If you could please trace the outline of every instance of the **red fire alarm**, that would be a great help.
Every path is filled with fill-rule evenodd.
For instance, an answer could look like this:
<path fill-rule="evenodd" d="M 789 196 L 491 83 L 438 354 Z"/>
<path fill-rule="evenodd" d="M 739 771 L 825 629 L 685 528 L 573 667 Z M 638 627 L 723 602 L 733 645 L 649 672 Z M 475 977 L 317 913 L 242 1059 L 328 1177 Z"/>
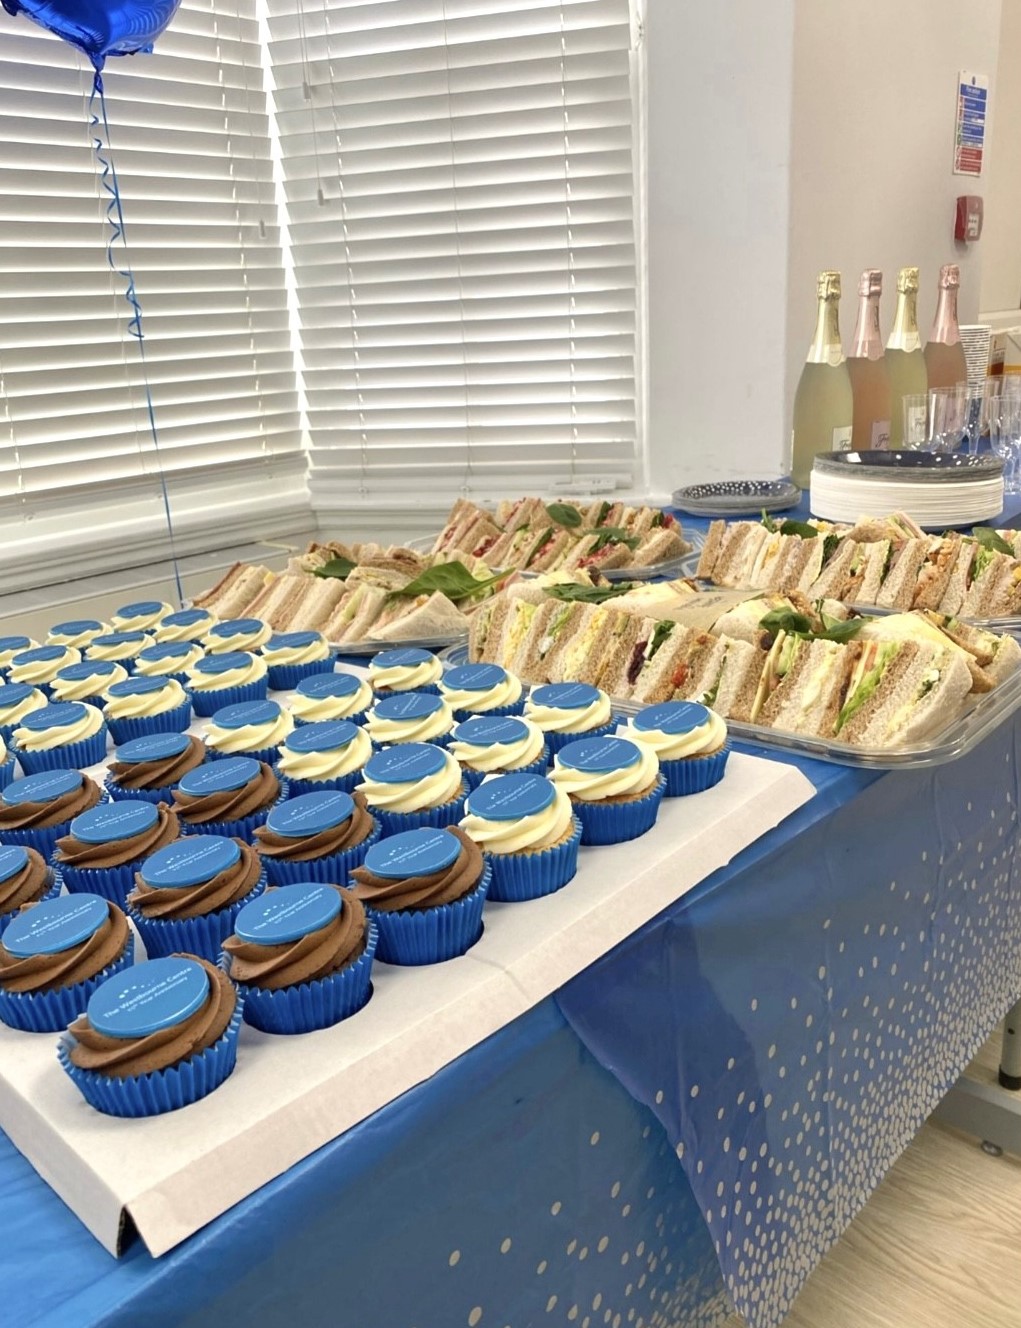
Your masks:
<path fill-rule="evenodd" d="M 956 203 L 955 239 L 966 243 L 978 240 L 981 235 L 983 220 L 983 198 L 975 195 L 958 196 Z"/>

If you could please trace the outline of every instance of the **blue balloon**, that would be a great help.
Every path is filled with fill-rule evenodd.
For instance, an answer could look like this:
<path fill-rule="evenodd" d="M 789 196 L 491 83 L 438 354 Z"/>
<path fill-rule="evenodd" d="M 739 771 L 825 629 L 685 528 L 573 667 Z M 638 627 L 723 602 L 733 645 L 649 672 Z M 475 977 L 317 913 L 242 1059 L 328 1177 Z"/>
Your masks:
<path fill-rule="evenodd" d="M 107 56 L 150 52 L 157 37 L 165 30 L 179 7 L 180 0 L 0 0 L 5 10 L 13 16 L 21 13 L 85 53 L 97 71 L 101 70 Z"/>

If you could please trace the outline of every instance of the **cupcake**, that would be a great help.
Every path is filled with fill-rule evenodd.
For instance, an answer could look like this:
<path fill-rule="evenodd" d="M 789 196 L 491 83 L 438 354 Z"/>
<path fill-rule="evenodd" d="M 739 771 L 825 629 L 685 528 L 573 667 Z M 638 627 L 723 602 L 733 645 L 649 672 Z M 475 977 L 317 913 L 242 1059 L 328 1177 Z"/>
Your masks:
<path fill-rule="evenodd" d="M 469 790 L 476 788 L 487 775 L 511 773 L 544 774 L 548 764 L 548 751 L 543 733 L 536 725 L 525 719 L 513 717 L 494 717 L 479 715 L 463 721 L 454 728 L 449 750 L 461 765 Z"/>
<path fill-rule="evenodd" d="M 153 644 L 152 636 L 140 630 L 132 631 L 117 631 L 97 637 L 85 648 L 85 658 L 92 660 L 112 660 L 122 664 L 130 674 L 134 671 L 135 660 L 142 651 Z"/>
<path fill-rule="evenodd" d="M 376 748 L 392 744 L 412 742 L 433 742 L 443 746 L 448 745 L 454 720 L 450 707 L 442 697 L 427 692 L 402 692 L 381 697 L 367 715 L 365 729 Z"/>
<path fill-rule="evenodd" d="M 203 737 L 210 757 L 215 758 L 236 755 L 246 755 L 272 764 L 277 758 L 277 748 L 293 730 L 293 717 L 275 701 L 265 700 L 229 705 L 218 710 L 204 727 Z"/>
<path fill-rule="evenodd" d="M 254 830 L 253 843 L 266 869 L 269 882 L 276 886 L 311 880 L 344 885 L 352 868 L 361 864 L 368 850 L 380 837 L 380 827 L 369 811 L 362 794 L 351 795 L 341 791 L 324 791 L 290 798 L 273 808 L 265 825 Z"/>
<path fill-rule="evenodd" d="M 127 912 L 136 927 L 150 958 L 187 950 L 213 960 L 218 958 L 223 941 L 231 934 L 237 914 L 244 905 L 264 891 L 267 877 L 254 848 L 240 840 L 211 835 L 201 835 L 178 841 L 157 851 L 143 862 L 136 875 L 135 885 L 127 898 Z"/>
<path fill-rule="evenodd" d="M 0 734 L 6 742 L 10 742 L 15 729 L 26 715 L 48 704 L 46 695 L 39 689 L 27 684 L 15 684 L 0 685 Z"/>
<path fill-rule="evenodd" d="M 68 833 L 58 838 L 53 863 L 60 872 L 68 891 L 95 894 L 123 906 L 142 861 L 158 850 L 176 841 L 180 837 L 177 815 L 165 805 L 141 800 L 133 801 L 121 800 L 101 804 L 73 819 Z"/>
<path fill-rule="evenodd" d="M 0 637 L 0 674 L 6 675 L 15 656 L 26 651 L 36 648 L 39 643 L 26 635 L 12 635 Z"/>
<path fill-rule="evenodd" d="M 45 692 L 61 668 L 81 661 L 81 651 L 73 647 L 60 645 L 43 645 L 14 655 L 7 672 L 10 683 L 21 683 L 36 687 Z"/>
<path fill-rule="evenodd" d="M 109 627 L 98 620 L 85 619 L 62 622 L 51 627 L 47 633 L 46 644 L 69 646 L 81 650 L 98 636 L 108 633 Z"/>
<path fill-rule="evenodd" d="M 128 678 L 128 673 L 122 664 L 112 661 L 86 660 L 61 668 L 48 687 L 55 701 L 81 701 L 101 708 L 104 702 L 103 694 L 111 686 Z"/>
<path fill-rule="evenodd" d="M 278 779 L 269 765 L 247 757 L 226 757 L 203 765 L 186 773 L 173 791 L 173 802 L 179 816 L 182 832 L 187 835 L 208 834 L 249 839 L 256 826 L 264 824 L 273 805 L 287 797 L 287 784 Z"/>
<path fill-rule="evenodd" d="M 57 1047 L 61 1065 L 90 1105 L 102 1113 L 118 1117 L 140 1118 L 169 1112 L 207 1096 L 227 1078 L 234 1068 L 243 1003 L 226 974 L 214 964 L 192 955 L 182 954 L 153 961 L 108 978 L 90 997 L 84 1014 L 72 1024 Z"/>
<path fill-rule="evenodd" d="M 15 780 L 0 792 L 0 842 L 7 845 L 16 844 L 35 848 L 46 860 L 53 853 L 58 836 L 68 833 L 73 818 L 99 803 L 103 797 L 100 787 L 91 779 L 76 770 L 55 770 Z"/>
<path fill-rule="evenodd" d="M 156 628 L 165 616 L 172 611 L 172 605 L 159 601 L 141 601 L 121 606 L 111 616 L 111 626 L 114 632 L 149 632 Z"/>
<path fill-rule="evenodd" d="M 567 796 L 542 776 L 531 774 L 509 774 L 488 779 L 470 793 L 460 827 L 485 852 L 493 870 L 489 899 L 505 902 L 517 902 L 551 894 L 564 886 L 576 875 L 582 828 Z"/>
<path fill-rule="evenodd" d="M 297 725 L 343 719 L 358 724 L 364 723 L 367 711 L 373 700 L 373 691 L 366 680 L 348 672 L 333 672 L 314 675 L 300 682 L 288 704 Z"/>
<path fill-rule="evenodd" d="M 292 796 L 329 789 L 351 791 L 361 778 L 363 768 L 371 755 L 372 745 L 365 729 L 346 721 L 304 724 L 289 735 L 280 749 L 277 770 L 288 779 Z"/>
<path fill-rule="evenodd" d="M 582 738 L 567 745 L 556 755 L 549 779 L 569 796 L 582 826 L 582 843 L 590 845 L 611 844 L 636 838 L 650 830 L 654 824 L 666 785 L 656 756 L 651 748 L 616 737 Z"/>
<path fill-rule="evenodd" d="M 161 678 L 173 678 L 184 686 L 189 686 L 189 671 L 206 655 L 201 646 L 189 641 L 165 641 L 147 647 L 139 653 L 134 662 L 134 673 L 139 676 Z"/>
<path fill-rule="evenodd" d="M 191 703 L 188 695 L 178 681 L 172 678 L 134 676 L 112 685 L 106 692 L 103 713 L 114 742 L 121 743 L 136 738 L 164 732 L 183 733 L 191 723 Z"/>
<path fill-rule="evenodd" d="M 93 992 L 108 978 L 132 966 L 134 945 L 125 915 L 115 904 L 98 896 L 78 894 L 53 898 L 25 907 L 8 925 L 0 938 L 0 1019 L 9 1026 L 27 1032 L 61 1032 L 84 1011 Z"/>
<path fill-rule="evenodd" d="M 368 680 L 371 687 L 378 693 L 413 691 L 431 691 L 438 694 L 438 684 L 442 674 L 442 667 L 437 657 L 429 651 L 408 647 L 401 647 L 382 652 L 373 657 L 369 666 Z"/>
<path fill-rule="evenodd" d="M 187 670 L 187 686 L 191 692 L 193 707 L 196 715 L 207 718 L 224 706 L 240 702 L 266 699 L 268 691 L 267 666 L 260 656 L 242 652 L 206 654 Z"/>
<path fill-rule="evenodd" d="M 351 872 L 351 889 L 379 930 L 378 958 L 387 964 L 418 965 L 440 962 L 464 954 L 482 935 L 482 913 L 492 873 L 479 848 L 458 827 L 414 829 L 390 836 L 369 849 L 364 864 Z"/>
<path fill-rule="evenodd" d="M 13 741 L 19 763 L 27 775 L 60 768 L 79 769 L 103 762 L 107 744 L 107 731 L 101 711 L 93 706 L 78 702 L 62 702 L 45 706 L 26 715 L 14 732 Z"/>
<path fill-rule="evenodd" d="M 583 737 L 610 736 L 615 729 L 610 700 L 606 693 L 591 685 L 574 682 L 547 684 L 532 690 L 525 702 L 524 715 L 544 731 L 551 757 L 568 743 Z"/>
<path fill-rule="evenodd" d="M 14 781 L 16 763 L 14 754 L 8 750 L 5 742 L 0 735 L 0 791 L 8 786 Z"/>
<path fill-rule="evenodd" d="M 242 618 L 221 621 L 215 624 L 209 629 L 202 643 L 209 654 L 219 654 L 257 651 L 269 641 L 272 634 L 270 626 L 262 620 L 254 618 Z"/>
<path fill-rule="evenodd" d="M 60 892 L 62 883 L 60 877 L 45 861 L 39 851 L 20 844 L 11 844 L 0 847 L 0 930 L 7 926 L 23 906 L 56 897 Z"/>
<path fill-rule="evenodd" d="M 267 663 L 270 688 L 278 690 L 293 689 L 306 678 L 332 672 L 336 655 L 324 637 L 315 630 L 273 634 L 262 647 L 262 654 Z"/>
<path fill-rule="evenodd" d="M 723 777 L 730 750 L 725 721 L 714 711 L 699 703 L 683 701 L 663 703 L 646 707 L 630 720 L 622 735 L 651 748 L 657 754 L 666 783 L 666 796 L 677 796 L 700 792 L 718 783 Z"/>
<path fill-rule="evenodd" d="M 365 796 L 369 808 L 381 823 L 384 835 L 425 827 L 440 828 L 454 824 L 460 819 L 468 789 L 457 761 L 443 748 L 427 743 L 407 743 L 384 749 L 370 757 L 364 769 L 362 781 L 355 788 Z"/>
<path fill-rule="evenodd" d="M 132 740 L 117 747 L 108 769 L 105 783 L 107 792 L 113 800 L 143 800 L 154 803 L 172 804 L 172 790 L 188 772 L 203 764 L 207 757 L 202 740 L 192 735 L 175 733 L 153 735 Z"/>
<path fill-rule="evenodd" d="M 156 643 L 199 643 L 219 620 L 217 616 L 204 608 L 190 608 L 169 613 L 160 619 L 153 632 Z"/>
<path fill-rule="evenodd" d="M 361 902 L 349 892 L 328 883 L 307 881 L 270 889 L 239 912 L 233 934 L 223 944 L 229 974 L 244 1001 L 244 1021 L 265 1032 L 295 1034 L 332 1026 L 360 1010 L 371 997 L 371 970 L 377 937 Z"/>
<path fill-rule="evenodd" d="M 439 685 L 441 694 L 453 710 L 457 720 L 467 719 L 473 714 L 486 714 L 494 717 L 520 715 L 524 708 L 523 688 L 520 680 L 497 664 L 465 664 L 449 670 L 443 675 Z"/>

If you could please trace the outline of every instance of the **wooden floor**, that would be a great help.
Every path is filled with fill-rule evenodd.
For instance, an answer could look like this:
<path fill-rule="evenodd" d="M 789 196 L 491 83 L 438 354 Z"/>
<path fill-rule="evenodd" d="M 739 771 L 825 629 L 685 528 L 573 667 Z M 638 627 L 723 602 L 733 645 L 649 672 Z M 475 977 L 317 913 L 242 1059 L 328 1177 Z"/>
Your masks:
<path fill-rule="evenodd" d="M 988 1157 L 974 1139 L 934 1124 L 926 1124 L 846 1233 L 813 1274 L 784 1323 L 784 1328 L 1021 1328 L 1021 1157 Z M 999 1041 L 993 1038 L 968 1072 L 976 1077 L 995 1080 Z M 734 1315 L 725 1328 L 741 1328 L 743 1321 Z"/>

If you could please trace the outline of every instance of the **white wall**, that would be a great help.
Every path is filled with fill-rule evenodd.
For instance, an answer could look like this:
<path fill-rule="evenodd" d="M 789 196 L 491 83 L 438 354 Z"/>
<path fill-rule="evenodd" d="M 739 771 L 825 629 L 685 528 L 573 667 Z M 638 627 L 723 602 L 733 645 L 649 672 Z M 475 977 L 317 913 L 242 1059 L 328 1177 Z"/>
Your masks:
<path fill-rule="evenodd" d="M 982 274 L 980 304 L 983 315 L 1018 309 L 1021 304 L 1021 0 L 1003 0 L 999 58 L 996 79 L 996 101 L 986 169 L 978 192 L 985 195 L 985 221 L 982 241 Z M 1012 321 L 1021 322 L 1021 316 Z"/>

